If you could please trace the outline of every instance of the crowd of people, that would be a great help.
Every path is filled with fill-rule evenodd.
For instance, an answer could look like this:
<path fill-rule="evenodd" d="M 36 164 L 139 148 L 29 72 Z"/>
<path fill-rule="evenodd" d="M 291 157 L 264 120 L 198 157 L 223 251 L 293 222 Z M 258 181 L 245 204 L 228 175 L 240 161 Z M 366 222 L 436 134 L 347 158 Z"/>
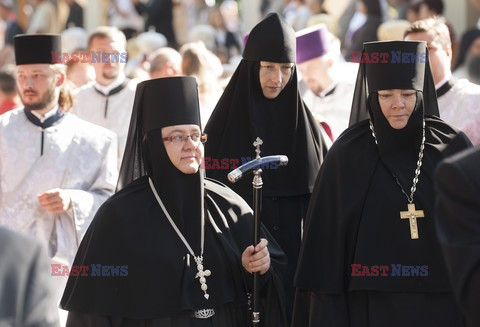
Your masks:
<path fill-rule="evenodd" d="M 262 19 L 249 31 L 242 31 L 241 9 L 235 1 L 177 0 L 111 0 L 108 9 L 108 24 L 85 32 L 82 1 L 31 0 L 31 14 L 26 27 L 17 18 L 20 9 L 11 0 L 0 0 L 1 29 L 5 35 L 0 55 L 0 324 L 13 322 L 15 326 L 124 327 L 250 326 L 254 273 L 260 279 L 261 326 L 327 326 L 356 327 L 401 325 L 473 327 L 479 325 L 480 257 L 480 210 L 478 160 L 480 133 L 480 30 L 474 25 L 459 38 L 445 16 L 443 0 L 396 1 L 378 0 L 348 0 L 342 15 L 333 16 L 325 2 L 313 0 L 257 1 Z M 231 184 L 226 173 L 259 156 L 287 155 L 287 167 L 262 167 L 261 241 L 254 245 L 253 232 L 255 199 L 250 177 Z"/>

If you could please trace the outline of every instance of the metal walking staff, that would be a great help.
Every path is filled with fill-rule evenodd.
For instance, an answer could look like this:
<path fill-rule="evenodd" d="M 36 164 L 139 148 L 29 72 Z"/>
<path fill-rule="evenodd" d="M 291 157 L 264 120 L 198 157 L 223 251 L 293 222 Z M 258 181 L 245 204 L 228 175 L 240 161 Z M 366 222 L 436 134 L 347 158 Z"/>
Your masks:
<path fill-rule="evenodd" d="M 260 155 L 260 146 L 264 143 L 258 136 L 253 144 L 256 149 L 256 159 L 248 162 L 242 165 L 228 174 L 228 178 L 230 182 L 234 183 L 241 179 L 246 174 L 252 170 L 254 175 L 252 184 L 253 188 L 254 229 L 253 234 L 253 243 L 255 247 L 260 241 L 260 228 L 262 204 L 262 189 L 263 183 L 261 175 L 262 171 L 261 167 L 268 167 L 272 164 L 276 164 L 279 166 L 286 166 L 288 163 L 288 158 L 284 155 L 274 155 L 261 158 Z M 258 272 L 253 273 L 253 305 L 252 320 L 253 326 L 260 326 L 260 277 Z"/>

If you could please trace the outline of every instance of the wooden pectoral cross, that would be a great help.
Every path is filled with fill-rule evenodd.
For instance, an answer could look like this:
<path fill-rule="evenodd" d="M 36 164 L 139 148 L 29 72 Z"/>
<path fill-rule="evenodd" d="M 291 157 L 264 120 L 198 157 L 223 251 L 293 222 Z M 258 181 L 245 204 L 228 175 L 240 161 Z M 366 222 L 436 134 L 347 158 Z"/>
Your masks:
<path fill-rule="evenodd" d="M 422 210 L 416 210 L 415 205 L 416 204 L 411 203 L 409 204 L 408 205 L 408 211 L 401 211 L 400 214 L 401 219 L 409 219 L 411 236 L 411 239 L 418 239 L 419 237 L 418 231 L 417 218 L 421 218 L 426 216 L 424 216 L 424 211 Z"/>

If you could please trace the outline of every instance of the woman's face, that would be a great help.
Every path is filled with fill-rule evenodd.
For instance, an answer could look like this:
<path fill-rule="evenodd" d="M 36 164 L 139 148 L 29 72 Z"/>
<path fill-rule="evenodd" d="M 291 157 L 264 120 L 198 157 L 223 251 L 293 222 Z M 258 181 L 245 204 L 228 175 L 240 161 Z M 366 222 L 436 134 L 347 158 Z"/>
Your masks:
<path fill-rule="evenodd" d="M 259 75 L 260 83 L 264 97 L 268 99 L 275 99 L 282 91 L 290 80 L 291 76 L 292 76 L 294 64 L 292 63 L 279 63 L 263 61 L 260 61 L 260 68 Z"/>
<path fill-rule="evenodd" d="M 162 128 L 161 132 L 167 154 L 174 166 L 179 170 L 185 174 L 193 174 L 197 172 L 201 164 L 204 153 L 204 147 L 202 143 L 202 136 L 201 131 L 198 125 L 190 124 L 188 125 L 175 125 Z"/>
<path fill-rule="evenodd" d="M 415 107 L 416 101 L 416 90 L 410 89 L 391 89 L 389 90 L 382 90 L 378 91 L 378 99 L 382 112 L 388 121 L 391 127 L 395 129 L 402 129 L 406 126 L 411 115 Z"/>

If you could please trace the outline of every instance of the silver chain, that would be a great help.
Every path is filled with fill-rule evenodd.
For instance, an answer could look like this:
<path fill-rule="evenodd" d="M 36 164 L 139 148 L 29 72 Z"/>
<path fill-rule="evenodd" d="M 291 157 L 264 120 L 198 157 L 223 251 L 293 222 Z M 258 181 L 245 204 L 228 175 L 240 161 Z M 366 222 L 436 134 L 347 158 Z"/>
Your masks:
<path fill-rule="evenodd" d="M 392 174 L 400 188 L 401 188 L 402 193 L 407 197 L 409 203 L 411 204 L 413 203 L 413 199 L 416 188 L 421 170 L 420 169 L 422 165 L 423 156 L 424 152 L 425 138 L 425 122 L 423 119 L 422 139 L 421 146 L 420 144 L 419 156 L 417 162 L 417 166 L 415 171 L 415 175 L 413 179 L 413 183 L 411 188 L 411 192 L 410 196 L 405 192 L 396 175 L 392 173 Z M 372 121 L 370 119 L 370 127 L 372 134 L 373 137 L 375 141 L 375 144 L 379 145 L 378 144 Z"/>
<path fill-rule="evenodd" d="M 164 205 L 156 190 L 152 180 L 149 177 L 149 183 L 152 191 L 159 204 L 170 223 L 173 228 L 188 250 L 195 260 L 196 262 L 198 259 L 203 260 L 204 244 L 204 229 L 205 221 L 203 212 L 202 211 L 201 220 L 201 253 L 198 257 L 194 254 L 193 250 L 187 241 L 174 222 Z"/>

